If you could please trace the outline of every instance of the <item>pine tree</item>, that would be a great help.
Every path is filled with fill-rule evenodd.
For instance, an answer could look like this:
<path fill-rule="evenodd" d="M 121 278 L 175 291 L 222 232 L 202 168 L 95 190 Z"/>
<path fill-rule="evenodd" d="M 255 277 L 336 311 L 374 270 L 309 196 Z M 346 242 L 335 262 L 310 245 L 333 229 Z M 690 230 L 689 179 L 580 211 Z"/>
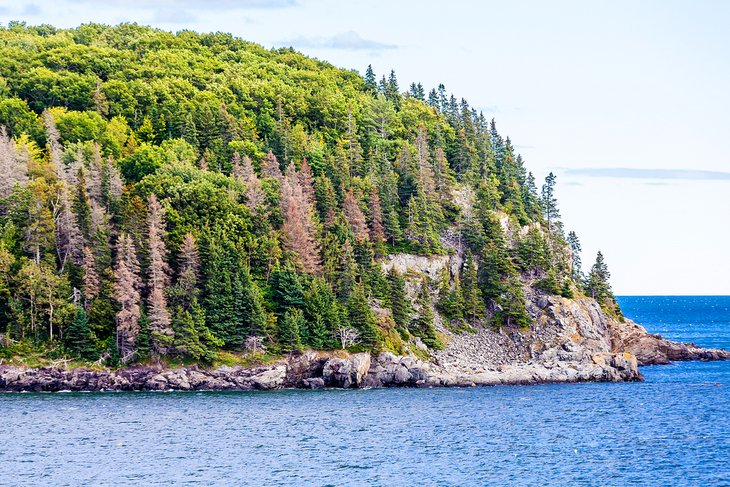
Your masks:
<path fill-rule="evenodd" d="M 277 337 L 282 352 L 293 352 L 301 349 L 300 330 L 305 327 L 305 323 L 302 310 L 297 308 L 293 308 L 286 311 L 282 317 L 278 320 Z"/>
<path fill-rule="evenodd" d="M 545 183 L 542 188 L 541 199 L 541 203 L 544 214 L 547 221 L 549 231 L 552 232 L 556 222 L 560 217 L 557 201 L 555 195 L 556 177 L 551 171 L 546 178 Z"/>
<path fill-rule="evenodd" d="M 366 89 L 373 94 L 377 91 L 377 87 L 376 76 L 373 70 L 372 65 L 368 65 L 365 73 L 364 80 Z"/>
<path fill-rule="evenodd" d="M 357 283 L 350 294 L 347 303 L 348 316 L 349 324 L 360 333 L 362 344 L 369 348 L 374 347 L 379 340 L 381 335 L 374 316 L 367 299 L 364 287 L 361 283 Z"/>
<path fill-rule="evenodd" d="M 434 316 L 432 306 L 431 292 L 429 284 L 425 278 L 421 285 L 416 303 L 418 310 L 418 314 L 412 324 L 412 333 L 420 337 L 429 348 L 438 349 L 442 348 L 443 346 L 438 338 L 434 324 Z"/>
<path fill-rule="evenodd" d="M 136 250 L 129 234 L 120 236 L 117 248 L 117 261 L 114 273 L 115 278 L 114 289 L 114 296 L 120 310 L 116 314 L 117 344 L 123 362 L 130 360 L 140 328 L 140 292 L 141 284 L 139 276 L 139 263 L 136 256 Z"/>
<path fill-rule="evenodd" d="M 355 242 L 364 242 L 369 240 L 368 230 L 364 215 L 359 206 L 351 188 L 345 197 L 343 205 L 343 211 L 347 219 L 355 238 Z"/>
<path fill-rule="evenodd" d="M 148 201 L 148 243 L 149 255 L 148 278 L 148 295 L 147 299 L 151 333 L 151 343 L 153 354 L 162 355 L 166 354 L 172 342 L 174 333 L 171 324 L 170 314 L 167 308 L 166 290 L 170 282 L 170 270 L 167 260 L 167 249 L 163 240 L 166 234 L 164 216 L 165 212 L 154 194 L 151 194 Z"/>
<path fill-rule="evenodd" d="M 479 287 L 478 279 L 477 266 L 473 258 L 471 251 L 467 249 L 466 257 L 462 272 L 462 292 L 464 299 L 464 314 L 466 319 L 471 323 L 484 317 L 486 312 L 484 298 Z"/>
<path fill-rule="evenodd" d="M 95 339 L 90 329 L 87 315 L 85 310 L 81 307 L 77 307 L 74 318 L 65 331 L 64 340 L 65 348 L 70 352 L 76 356 L 83 359 L 92 360 L 98 358 L 98 351 L 94 345 Z"/>
<path fill-rule="evenodd" d="M 388 279 L 390 286 L 390 305 L 393 319 L 397 326 L 403 331 L 407 330 L 410 321 L 410 317 L 412 310 L 409 299 L 406 293 L 405 286 L 405 280 L 394 266 L 389 270 Z"/>

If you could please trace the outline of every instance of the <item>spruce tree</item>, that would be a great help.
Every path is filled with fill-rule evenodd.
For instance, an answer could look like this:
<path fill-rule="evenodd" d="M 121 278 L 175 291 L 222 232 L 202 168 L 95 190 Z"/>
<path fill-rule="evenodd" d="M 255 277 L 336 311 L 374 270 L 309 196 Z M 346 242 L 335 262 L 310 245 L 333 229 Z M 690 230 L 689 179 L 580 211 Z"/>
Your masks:
<path fill-rule="evenodd" d="M 374 93 L 377 91 L 377 85 L 376 76 L 373 70 L 372 65 L 368 65 L 365 74 L 364 79 L 366 88 L 369 92 Z"/>
<path fill-rule="evenodd" d="M 555 196 L 556 177 L 551 171 L 547 177 L 546 176 L 545 182 L 542 188 L 541 199 L 541 203 L 544 214 L 547 221 L 549 231 L 552 232 L 557 221 L 560 217 L 557 200 Z"/>
<path fill-rule="evenodd" d="M 349 324 L 358 331 L 360 331 L 361 341 L 366 347 L 371 348 L 375 346 L 379 340 L 381 334 L 379 330 L 365 293 L 364 287 L 360 282 L 354 286 L 347 302 L 348 318 Z"/>
<path fill-rule="evenodd" d="M 77 305 L 75 316 L 65 331 L 64 340 L 65 348 L 73 354 L 82 359 L 92 360 L 98 358 L 98 351 L 95 345 L 95 338 L 90 329 L 87 315 L 85 310 L 81 307 Z"/>
<path fill-rule="evenodd" d="M 387 278 L 390 286 L 390 306 L 394 322 L 399 329 L 403 332 L 407 330 L 410 320 L 410 315 L 412 311 L 411 305 L 405 289 L 405 280 L 395 267 L 394 265 L 389 271 Z"/>
<path fill-rule="evenodd" d="M 432 307 L 431 290 L 427 278 L 423 280 L 416 303 L 418 309 L 418 313 L 411 326 L 411 330 L 413 334 L 420 337 L 429 348 L 438 349 L 443 347 L 438 338 L 434 324 L 434 316 Z"/>
<path fill-rule="evenodd" d="M 605 309 L 621 317 L 621 311 L 617 304 L 609 282 L 610 277 L 610 273 L 604 259 L 603 254 L 599 251 L 597 254 L 596 259 L 587 278 L 586 285 L 586 291 Z"/>
<path fill-rule="evenodd" d="M 580 284 L 583 280 L 582 263 L 580 254 L 582 250 L 578 235 L 573 231 L 568 232 L 567 242 L 571 252 L 571 276 L 575 282 Z"/>
<path fill-rule="evenodd" d="M 437 304 L 438 308 L 449 321 L 459 323 L 463 322 L 464 318 L 464 300 L 462 292 L 461 283 L 458 275 L 454 276 L 453 287 L 450 282 L 449 270 L 444 268 L 439 277 L 439 294 Z"/>
<path fill-rule="evenodd" d="M 331 348 L 336 345 L 333 340 L 336 330 L 340 327 L 342 318 L 342 309 L 329 284 L 323 278 L 315 277 L 310 282 L 304 296 L 304 310 L 306 322 L 306 326 L 302 333 L 302 340 L 304 344 L 316 349 L 322 349 Z"/>
<path fill-rule="evenodd" d="M 288 353 L 300 350 L 301 348 L 300 330 L 305 327 L 305 322 L 302 310 L 297 308 L 291 308 L 285 312 L 283 316 L 278 320 L 277 333 L 277 340 L 280 346 L 281 351 Z"/>
<path fill-rule="evenodd" d="M 464 313 L 466 320 L 472 323 L 484 317 L 486 312 L 484 298 L 479 287 L 478 278 L 477 266 L 473 258 L 471 251 L 467 250 L 466 256 L 462 272 L 462 292 L 464 300 Z"/>
<path fill-rule="evenodd" d="M 272 298 L 275 312 L 281 318 L 289 309 L 296 308 L 301 309 L 304 305 L 304 291 L 299 276 L 290 268 L 275 270 L 271 277 L 270 283 L 272 290 Z"/>
<path fill-rule="evenodd" d="M 241 265 L 239 273 L 240 286 L 240 294 L 237 299 L 235 307 L 237 316 L 240 317 L 240 325 L 236 331 L 236 344 L 243 344 L 246 338 L 252 336 L 261 337 L 265 335 L 266 331 L 267 316 L 265 308 L 265 304 L 263 296 L 257 284 L 251 277 L 248 267 Z"/>
<path fill-rule="evenodd" d="M 170 281 L 170 268 L 167 262 L 167 249 L 163 239 L 166 234 L 164 215 L 164 210 L 153 193 L 149 198 L 148 221 L 148 248 L 149 252 L 148 281 L 148 315 L 150 322 L 152 351 L 156 355 L 164 355 L 172 344 L 174 333 L 171 324 L 170 312 L 167 308 L 167 298 L 166 294 Z"/>

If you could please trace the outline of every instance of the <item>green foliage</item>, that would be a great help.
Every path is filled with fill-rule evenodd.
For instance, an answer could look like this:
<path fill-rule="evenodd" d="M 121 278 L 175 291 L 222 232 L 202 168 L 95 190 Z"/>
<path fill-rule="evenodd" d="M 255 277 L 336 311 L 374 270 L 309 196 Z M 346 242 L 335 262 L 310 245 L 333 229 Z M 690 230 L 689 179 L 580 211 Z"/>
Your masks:
<path fill-rule="evenodd" d="M 433 307 L 430 286 L 426 279 L 421 284 L 420 291 L 416 303 L 419 312 L 418 315 L 411 324 L 411 331 L 414 335 L 419 336 L 428 347 L 438 350 L 444 347 L 437 335 L 434 320 Z"/>
<path fill-rule="evenodd" d="M 325 349 L 338 347 L 334 336 L 336 331 L 346 319 L 345 311 L 337 299 L 329 284 L 323 278 L 315 277 L 310 281 L 309 286 L 304 295 L 304 310 L 306 321 L 306 327 L 302 330 L 303 342 L 314 349 Z"/>
<path fill-rule="evenodd" d="M 405 280 L 395 267 L 391 267 L 387 277 L 389 282 L 390 290 L 389 301 L 393 319 L 398 329 L 403 332 L 406 331 L 410 322 L 410 316 L 413 311 L 405 289 Z"/>
<path fill-rule="evenodd" d="M 347 308 L 349 324 L 358 331 L 360 332 L 360 338 L 361 342 L 365 347 L 370 348 L 374 347 L 381 339 L 381 333 L 377 326 L 376 321 L 367 299 L 364 288 L 359 282 L 354 288 L 347 302 Z"/>
<path fill-rule="evenodd" d="M 301 347 L 337 348 L 336 331 L 349 326 L 360 332 L 360 348 L 404 351 L 403 341 L 416 334 L 433 349 L 442 346 L 434 327 L 433 300 L 424 284 L 414 307 L 406 293 L 406 279 L 394 270 L 383 274 L 383 255 L 401 252 L 436 255 L 468 249 L 461 275 L 440 277 L 437 308 L 456 327 L 483 322 L 490 313 L 501 323 L 527 326 L 522 284 L 536 280 L 547 291 L 568 296 L 581 277 L 577 238 L 568 237 L 573 256 L 565 249 L 551 174 L 540 196 L 512 142 L 465 101 L 458 102 L 442 85 L 428 93 L 417 81 L 404 96 L 394 71 L 380 77 L 369 67 L 364 77 L 286 49 L 272 51 L 225 34 L 171 33 L 131 24 L 112 27 L 92 23 L 68 30 L 14 23 L 0 30 L 0 147 L 0 161 L 10 161 L 0 178 L 0 330 L 13 340 L 29 341 L 43 350 L 63 347 L 82 357 L 109 356 L 109 365 L 130 359 L 128 345 L 141 361 L 150 355 L 150 341 L 166 340 L 167 359 L 220 362 L 232 356 L 221 348 L 239 353 L 252 336 L 274 351 L 294 351 Z M 165 211 L 161 229 L 165 263 L 161 314 L 174 334 L 153 337 L 144 307 L 150 292 L 151 249 L 147 202 L 153 193 Z M 312 263 L 305 272 L 293 244 L 291 214 L 303 215 L 297 229 L 309 238 Z M 606 271 L 597 268 L 585 286 L 606 306 L 613 302 Z M 190 256 L 179 250 L 189 237 L 198 241 L 194 269 L 181 272 Z M 396 327 L 386 318 L 378 324 L 372 306 L 389 306 Z M 120 270 L 120 242 L 129 242 L 127 269 Z M 120 316 L 124 318 L 131 344 L 120 343 Z M 300 212 L 286 212 L 292 201 Z"/>
<path fill-rule="evenodd" d="M 451 322 L 456 322 L 457 325 L 462 323 L 464 319 L 464 298 L 462 292 L 461 283 L 458 275 L 455 276 L 453 286 L 451 285 L 449 277 L 449 272 L 446 268 L 441 272 L 439 287 L 439 295 L 437 303 L 437 307 L 442 314 Z"/>
<path fill-rule="evenodd" d="M 305 320 L 301 309 L 293 308 L 286 311 L 282 317 L 278 321 L 277 332 L 276 337 L 282 352 L 293 352 L 301 349 L 301 341 L 300 332 L 305 326 Z"/>
<path fill-rule="evenodd" d="M 87 314 L 83 308 L 78 306 L 74 317 L 66 330 L 64 337 L 64 344 L 66 349 L 77 357 L 89 360 L 98 358 L 98 351 L 95 346 L 95 338 L 90 330 Z"/>
<path fill-rule="evenodd" d="M 621 318 L 623 317 L 620 308 L 617 303 L 609 282 L 610 273 L 604 259 L 602 252 L 598 251 L 596 259 L 586 280 L 585 287 L 588 294 L 600 304 L 606 311 L 615 316 Z"/>

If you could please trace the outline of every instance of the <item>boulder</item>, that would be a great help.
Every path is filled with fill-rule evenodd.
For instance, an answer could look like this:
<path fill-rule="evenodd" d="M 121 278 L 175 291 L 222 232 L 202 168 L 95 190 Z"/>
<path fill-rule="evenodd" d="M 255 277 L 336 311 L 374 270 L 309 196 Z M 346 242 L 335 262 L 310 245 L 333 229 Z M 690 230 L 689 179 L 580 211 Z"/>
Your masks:
<path fill-rule="evenodd" d="M 322 389 L 326 386 L 323 378 L 319 377 L 313 378 L 302 379 L 302 386 L 307 389 L 313 389 L 311 390 Z"/>
<path fill-rule="evenodd" d="M 287 373 L 287 368 L 285 364 L 277 364 L 269 368 L 267 368 L 255 375 L 249 378 L 250 382 L 255 389 L 266 390 L 275 389 L 283 387 L 286 381 Z"/>

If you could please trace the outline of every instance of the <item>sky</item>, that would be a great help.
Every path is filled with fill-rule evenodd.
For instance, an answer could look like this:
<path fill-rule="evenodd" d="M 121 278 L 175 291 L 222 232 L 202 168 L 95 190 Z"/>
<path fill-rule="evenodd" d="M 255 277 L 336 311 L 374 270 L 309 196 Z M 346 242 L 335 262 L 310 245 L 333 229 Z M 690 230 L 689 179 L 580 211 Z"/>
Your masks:
<path fill-rule="evenodd" d="M 340 0 L 74 0 L 0 0 L 0 23 L 18 20 L 70 28 L 89 21 L 104 23 L 136 22 L 169 30 L 224 31 L 268 47 L 291 46 L 311 56 L 363 73 L 370 63 L 378 76 L 395 69 L 402 90 L 415 80 L 429 89 L 440 84 L 496 121 L 501 134 L 508 135 L 540 182 L 551 171 L 558 176 L 557 192 L 564 225 L 581 237 L 584 266 L 589 266 L 601 249 L 611 270 L 613 288 L 617 295 L 675 295 L 730 294 L 730 28 L 730 1 L 619 0 L 605 1 L 473 1 L 377 0 L 344 2 Z"/>

